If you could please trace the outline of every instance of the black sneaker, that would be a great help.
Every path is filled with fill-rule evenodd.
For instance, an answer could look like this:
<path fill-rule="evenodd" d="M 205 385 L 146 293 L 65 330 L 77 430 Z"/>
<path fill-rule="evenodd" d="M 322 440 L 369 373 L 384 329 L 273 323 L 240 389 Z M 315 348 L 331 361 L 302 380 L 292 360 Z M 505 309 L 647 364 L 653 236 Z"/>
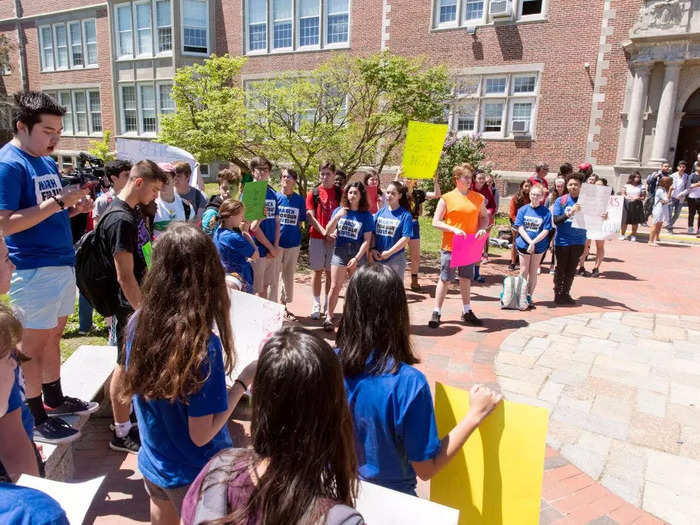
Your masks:
<path fill-rule="evenodd" d="M 598 278 L 600 275 L 599 269 L 598 268 L 594 268 L 591 273 L 591 277 L 596 278 Z"/>
<path fill-rule="evenodd" d="M 75 415 L 84 415 L 92 413 L 99 409 L 99 404 L 96 402 L 86 402 L 74 397 L 64 396 L 63 401 L 58 407 L 50 407 L 44 403 L 45 412 L 50 416 Z"/>
<path fill-rule="evenodd" d="M 56 444 L 68 443 L 77 440 L 81 435 L 79 431 L 74 428 L 59 417 L 49 417 L 42 423 L 34 427 L 34 441 L 43 443 Z"/>
<path fill-rule="evenodd" d="M 589 276 L 589 272 L 585 270 L 586 269 L 582 266 L 580 266 L 577 271 L 577 274 L 582 276 L 587 277 Z"/>
<path fill-rule="evenodd" d="M 433 311 L 431 318 L 428 324 L 429 328 L 438 328 L 440 324 L 440 315 L 437 311 Z"/>
<path fill-rule="evenodd" d="M 563 304 L 570 305 L 575 305 L 578 303 L 569 295 L 571 294 L 565 294 L 563 297 Z"/>
<path fill-rule="evenodd" d="M 116 432 L 109 444 L 109 446 L 112 450 L 136 454 L 139 450 L 141 445 L 139 432 L 137 426 L 132 426 L 127 435 L 121 438 L 116 436 Z"/>
<path fill-rule="evenodd" d="M 473 326 L 483 326 L 483 322 L 479 319 L 476 316 L 472 310 L 462 314 L 461 319 L 465 324 Z"/>
<path fill-rule="evenodd" d="M 510 271 L 515 271 L 517 268 L 516 264 L 512 263 L 508 265 L 509 272 Z"/>

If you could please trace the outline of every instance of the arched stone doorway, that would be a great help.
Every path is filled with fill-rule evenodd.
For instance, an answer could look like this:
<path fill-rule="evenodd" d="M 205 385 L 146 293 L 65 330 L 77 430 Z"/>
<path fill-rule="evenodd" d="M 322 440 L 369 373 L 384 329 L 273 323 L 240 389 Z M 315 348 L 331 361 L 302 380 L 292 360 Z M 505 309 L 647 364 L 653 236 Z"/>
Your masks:
<path fill-rule="evenodd" d="M 700 152 L 700 89 L 698 89 L 688 99 L 683 109 L 683 116 L 680 123 L 677 146 L 675 152 L 674 168 L 680 160 L 684 160 L 689 163 L 690 168 Z"/>

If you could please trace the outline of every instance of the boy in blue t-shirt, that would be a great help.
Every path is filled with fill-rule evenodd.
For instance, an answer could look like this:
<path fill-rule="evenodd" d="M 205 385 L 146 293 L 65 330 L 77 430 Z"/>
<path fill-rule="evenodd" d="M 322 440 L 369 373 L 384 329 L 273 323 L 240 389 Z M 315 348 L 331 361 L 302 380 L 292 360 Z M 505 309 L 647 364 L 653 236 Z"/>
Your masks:
<path fill-rule="evenodd" d="M 294 291 L 294 276 L 297 266 L 301 242 L 301 233 L 300 224 L 306 221 L 306 204 L 304 198 L 293 190 L 299 177 L 294 169 L 289 168 L 282 170 L 281 181 L 281 191 L 277 192 L 277 204 L 280 226 L 280 235 L 279 240 L 280 256 L 275 259 L 276 263 L 274 281 L 279 282 L 281 276 L 281 291 L 278 302 L 285 305 L 285 317 L 289 320 L 296 320 L 295 316 L 287 310 L 286 305 L 292 302 Z M 269 298 L 277 302 L 278 298 L 274 295 Z"/>
<path fill-rule="evenodd" d="M 581 206 L 577 203 L 582 183 L 585 175 L 581 173 L 577 173 L 567 176 L 567 189 L 568 193 L 555 201 L 552 214 L 556 231 L 554 240 L 556 263 L 554 279 L 555 304 L 564 305 L 570 305 L 577 304 L 570 294 L 578 262 L 583 252 L 586 240 L 586 229 L 573 227 L 573 216 L 581 211 Z"/>
<path fill-rule="evenodd" d="M 268 186 L 265 199 L 265 218 L 259 221 L 253 221 L 251 229 L 260 257 L 253 261 L 254 293 L 263 298 L 277 301 L 277 294 L 278 284 L 275 280 L 276 259 L 280 253 L 279 247 L 280 239 L 280 220 L 276 192 Z M 254 157 L 250 162 L 250 167 L 255 181 L 269 180 L 271 165 L 268 160 L 260 157 Z"/>
<path fill-rule="evenodd" d="M 31 358 L 23 366 L 26 383 L 27 401 L 35 421 L 35 440 L 57 444 L 74 439 L 78 432 L 63 421 L 49 416 L 90 413 L 98 408 L 97 403 L 89 403 L 63 394 L 60 379 L 59 341 L 69 315 L 73 313 L 76 299 L 75 260 L 69 217 L 90 211 L 92 206 L 88 187 L 63 187 L 56 162 L 50 157 L 59 142 L 65 110 L 45 93 L 26 91 L 15 95 L 13 130 L 14 138 L 0 149 L 0 227 L 4 232 L 10 257 L 16 268 L 9 293 L 11 302 L 24 312 L 22 322 L 25 329 L 21 346 L 24 354 Z"/>

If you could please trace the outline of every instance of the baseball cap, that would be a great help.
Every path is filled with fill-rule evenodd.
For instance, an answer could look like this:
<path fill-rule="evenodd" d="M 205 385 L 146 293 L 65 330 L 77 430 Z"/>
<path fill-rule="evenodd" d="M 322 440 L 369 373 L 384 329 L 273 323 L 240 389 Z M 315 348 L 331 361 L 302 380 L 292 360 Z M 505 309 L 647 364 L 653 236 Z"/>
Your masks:
<path fill-rule="evenodd" d="M 579 171 L 585 171 L 591 169 L 592 169 L 592 165 L 590 163 L 586 162 L 582 163 L 578 166 Z"/>

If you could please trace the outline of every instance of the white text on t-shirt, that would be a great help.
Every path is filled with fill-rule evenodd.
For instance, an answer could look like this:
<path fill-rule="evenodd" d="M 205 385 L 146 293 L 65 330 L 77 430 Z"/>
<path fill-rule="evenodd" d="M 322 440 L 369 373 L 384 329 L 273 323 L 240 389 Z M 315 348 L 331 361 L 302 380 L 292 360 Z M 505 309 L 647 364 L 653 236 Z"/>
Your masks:
<path fill-rule="evenodd" d="M 280 206 L 279 209 L 280 225 L 288 225 L 295 226 L 298 224 L 299 210 L 297 207 Z M 267 204 L 270 201 L 266 201 L 266 208 L 269 214 L 269 210 Z M 274 215 L 274 208 L 272 212 Z"/>
<path fill-rule="evenodd" d="M 538 231 L 543 221 L 541 217 L 535 216 L 526 215 L 523 222 L 523 226 L 525 230 L 534 231 Z"/>
<path fill-rule="evenodd" d="M 337 229 L 338 231 L 338 236 L 339 236 L 355 240 L 358 240 L 360 231 L 362 225 L 359 221 L 344 217 L 339 220 Z"/>
<path fill-rule="evenodd" d="M 400 223 L 400 220 L 391 218 L 383 217 L 378 217 L 376 220 L 375 231 L 376 235 L 384 236 L 389 237 L 393 237 Z"/>
<path fill-rule="evenodd" d="M 62 191 L 62 186 L 58 174 L 52 173 L 38 176 L 34 178 L 36 199 L 37 205 L 50 198 L 55 195 L 60 195 Z"/>

